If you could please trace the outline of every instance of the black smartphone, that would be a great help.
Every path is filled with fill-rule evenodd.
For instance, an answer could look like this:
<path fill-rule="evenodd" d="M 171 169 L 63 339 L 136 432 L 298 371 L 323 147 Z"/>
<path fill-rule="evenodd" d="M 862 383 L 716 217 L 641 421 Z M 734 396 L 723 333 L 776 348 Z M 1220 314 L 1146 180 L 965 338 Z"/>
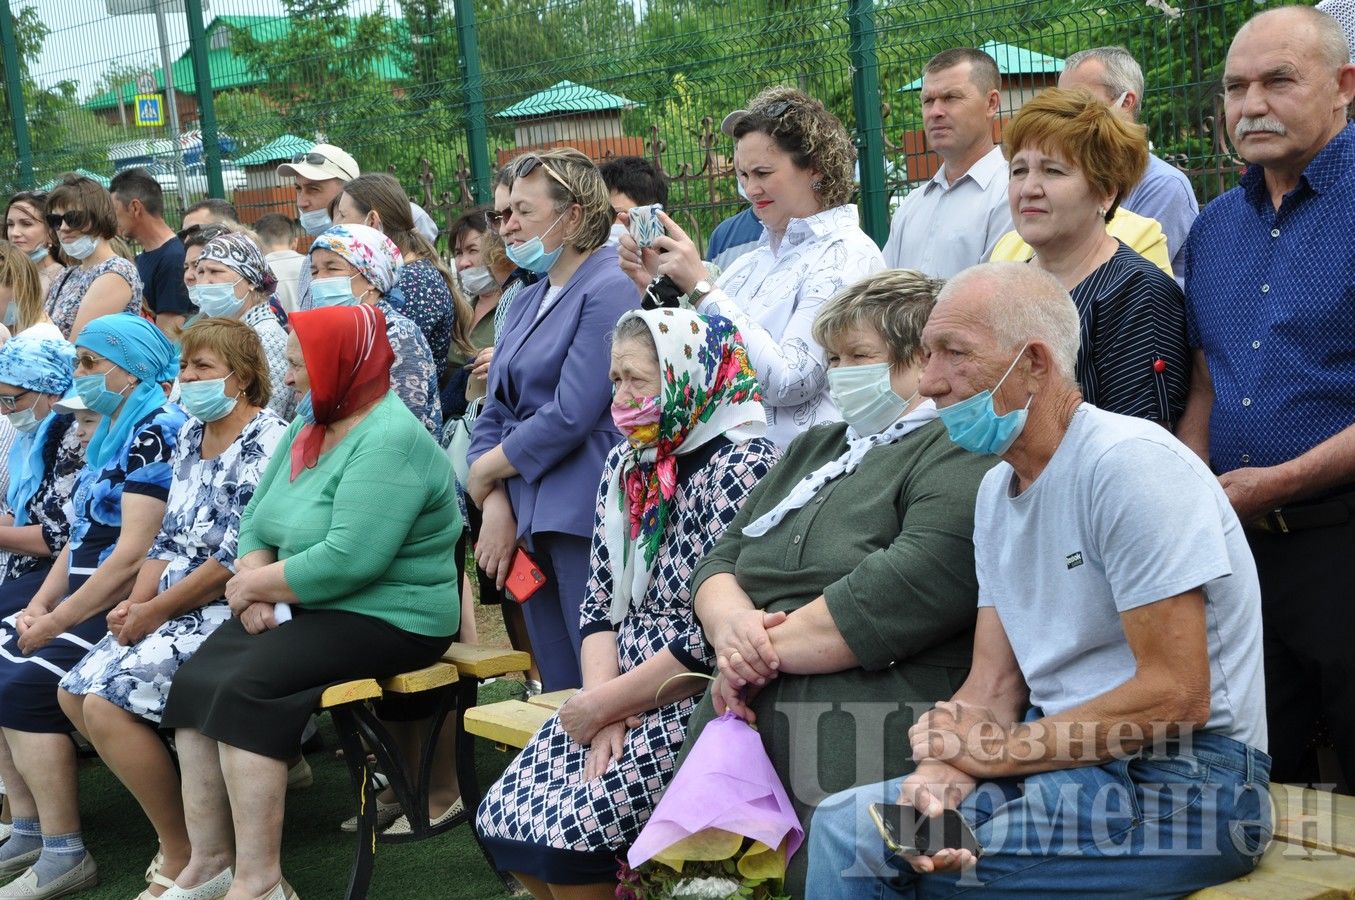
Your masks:
<path fill-rule="evenodd" d="M 955 810 L 947 809 L 938 817 L 920 816 L 914 807 L 896 804 L 871 804 L 870 814 L 890 851 L 896 854 L 933 856 L 941 849 L 966 849 L 976 857 L 981 855 L 981 848 L 972 829 L 964 818 Z"/>

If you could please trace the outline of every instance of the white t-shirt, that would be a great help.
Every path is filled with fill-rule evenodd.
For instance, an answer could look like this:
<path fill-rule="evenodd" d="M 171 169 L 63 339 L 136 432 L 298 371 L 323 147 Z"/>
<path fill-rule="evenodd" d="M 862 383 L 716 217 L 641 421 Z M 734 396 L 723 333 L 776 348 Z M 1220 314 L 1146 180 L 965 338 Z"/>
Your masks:
<path fill-rule="evenodd" d="M 1245 534 L 1217 479 L 1197 456 L 1159 425 L 1081 405 L 1049 464 L 1026 491 L 1014 497 L 1015 471 L 1003 461 L 985 476 L 976 501 L 975 552 L 980 605 L 996 608 L 1031 693 L 1031 703 L 1055 715 L 1110 691 L 1133 676 L 1136 666 L 1119 617 L 1126 612 L 1203 586 L 1211 680 L 1211 708 L 1206 730 L 1267 750 L 1259 580 Z"/>

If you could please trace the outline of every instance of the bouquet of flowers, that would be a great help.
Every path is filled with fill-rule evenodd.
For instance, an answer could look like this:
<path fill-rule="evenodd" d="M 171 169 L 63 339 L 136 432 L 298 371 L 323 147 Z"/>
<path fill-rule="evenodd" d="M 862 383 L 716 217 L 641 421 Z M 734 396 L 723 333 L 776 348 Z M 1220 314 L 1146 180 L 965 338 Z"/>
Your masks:
<path fill-rule="evenodd" d="M 690 898 L 776 900 L 784 896 L 780 889 L 787 862 L 805 838 L 786 793 L 754 729 L 738 717 L 728 713 L 706 725 L 628 853 L 628 865 L 623 864 L 616 895 L 623 900 L 648 900 Z"/>

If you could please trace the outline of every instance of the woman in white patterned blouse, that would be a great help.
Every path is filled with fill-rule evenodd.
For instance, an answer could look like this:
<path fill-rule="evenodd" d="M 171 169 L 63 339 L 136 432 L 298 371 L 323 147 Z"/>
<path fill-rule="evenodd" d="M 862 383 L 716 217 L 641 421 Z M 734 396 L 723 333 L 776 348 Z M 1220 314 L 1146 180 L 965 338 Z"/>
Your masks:
<path fill-rule="evenodd" d="M 792 87 L 766 89 L 724 119 L 722 130 L 735 140 L 735 172 L 765 229 L 757 249 L 740 257 L 711 285 L 698 248 L 666 214 L 659 214 L 667 233 L 641 256 L 631 235 L 622 236 L 620 254 L 623 268 L 643 287 L 654 275 L 668 275 L 701 313 L 725 316 L 739 328 L 763 390 L 770 438 L 783 448 L 812 425 L 842 419 L 827 391 L 827 365 L 824 350 L 812 337 L 812 325 L 819 308 L 839 290 L 885 267 L 879 247 L 860 229 L 856 207 L 849 202 L 854 190 L 855 149 L 845 128 L 821 102 Z"/>

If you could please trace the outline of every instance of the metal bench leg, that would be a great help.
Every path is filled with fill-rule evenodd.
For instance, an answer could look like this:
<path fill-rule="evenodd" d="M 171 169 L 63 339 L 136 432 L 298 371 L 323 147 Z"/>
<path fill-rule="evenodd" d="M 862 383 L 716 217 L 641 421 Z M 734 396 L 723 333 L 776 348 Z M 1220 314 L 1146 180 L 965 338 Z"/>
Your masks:
<path fill-rule="evenodd" d="M 355 855 L 345 900 L 365 900 L 370 886 L 376 848 L 376 790 L 367 751 L 363 745 L 357 710 L 362 704 L 352 704 L 333 708 L 330 711 L 357 796 L 358 814 Z"/>
<path fill-rule="evenodd" d="M 475 817 L 482 798 L 475 762 L 476 738 L 465 729 L 465 712 L 477 704 L 480 682 L 472 678 L 464 677 L 458 682 L 456 720 L 457 766 L 459 787 L 467 813 L 467 824 L 478 848 L 490 869 L 498 876 L 506 892 L 513 895 L 521 891 L 521 886 L 509 873 L 499 870 L 484 845 L 475 827 Z"/>

